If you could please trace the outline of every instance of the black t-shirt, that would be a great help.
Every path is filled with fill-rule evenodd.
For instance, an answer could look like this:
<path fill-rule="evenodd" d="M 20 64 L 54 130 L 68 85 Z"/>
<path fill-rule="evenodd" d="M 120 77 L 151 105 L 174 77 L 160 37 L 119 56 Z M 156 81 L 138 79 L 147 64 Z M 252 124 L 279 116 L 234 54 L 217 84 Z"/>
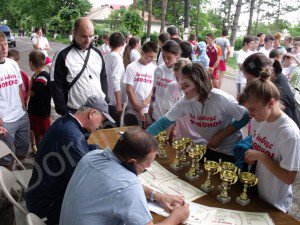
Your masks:
<path fill-rule="evenodd" d="M 50 82 L 50 77 L 48 72 L 44 71 L 43 71 L 34 78 L 32 80 L 31 91 L 35 93 L 34 95 L 30 97 L 28 108 L 28 113 L 37 116 L 42 117 L 46 117 L 50 116 L 51 104 Z"/>

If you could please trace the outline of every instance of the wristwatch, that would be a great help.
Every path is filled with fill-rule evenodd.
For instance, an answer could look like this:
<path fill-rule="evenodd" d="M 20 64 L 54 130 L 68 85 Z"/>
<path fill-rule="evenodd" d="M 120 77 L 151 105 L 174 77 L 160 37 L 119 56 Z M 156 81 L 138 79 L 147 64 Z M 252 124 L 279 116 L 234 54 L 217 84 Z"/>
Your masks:
<path fill-rule="evenodd" d="M 150 201 L 152 201 L 152 203 L 155 199 L 154 200 L 156 191 L 153 190 L 150 195 Z"/>

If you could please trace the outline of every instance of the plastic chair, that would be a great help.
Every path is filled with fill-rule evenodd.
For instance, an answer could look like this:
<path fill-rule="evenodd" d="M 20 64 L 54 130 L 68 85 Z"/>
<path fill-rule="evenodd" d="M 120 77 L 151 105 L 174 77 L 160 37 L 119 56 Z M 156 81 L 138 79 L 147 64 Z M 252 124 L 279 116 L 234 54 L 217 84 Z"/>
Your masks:
<path fill-rule="evenodd" d="M 16 156 L 6 144 L 1 140 L 0 141 L 0 158 L 1 158 L 5 156 L 10 154 L 15 159 L 17 163 L 23 170 L 14 170 L 13 172 L 17 178 L 20 183 L 27 188 L 28 186 L 28 184 L 32 174 L 32 170 L 27 170 L 25 167 L 19 160 Z"/>
<path fill-rule="evenodd" d="M 28 215 L 27 213 L 26 219 L 27 225 L 46 225 L 43 220 L 34 214 L 33 213 L 29 213 Z"/>
<path fill-rule="evenodd" d="M 26 215 L 28 212 L 27 208 L 26 210 L 25 202 L 20 202 L 21 198 L 21 193 L 17 193 L 19 194 L 18 199 L 18 201 L 15 200 L 11 194 L 11 191 L 16 184 L 20 184 L 22 191 L 25 191 L 26 186 L 25 188 L 21 183 L 19 183 L 15 175 L 10 171 L 4 167 L 0 166 L 0 187 L 5 196 L 13 205 L 14 206 L 15 222 L 16 225 L 24 225 L 26 220 Z"/>

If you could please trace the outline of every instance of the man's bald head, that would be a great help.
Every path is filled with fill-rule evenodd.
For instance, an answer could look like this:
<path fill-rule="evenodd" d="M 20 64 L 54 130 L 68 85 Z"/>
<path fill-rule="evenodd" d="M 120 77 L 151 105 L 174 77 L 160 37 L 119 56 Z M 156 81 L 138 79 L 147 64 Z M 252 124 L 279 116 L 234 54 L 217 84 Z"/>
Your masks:
<path fill-rule="evenodd" d="M 79 45 L 80 49 L 84 50 L 88 49 L 93 40 L 94 32 L 94 27 L 92 22 L 89 18 L 85 17 L 81 17 L 75 21 L 73 34 L 75 42 Z"/>
<path fill-rule="evenodd" d="M 90 29 L 94 29 L 93 23 L 89 18 L 85 17 L 81 17 L 77 19 L 74 24 L 74 30 L 75 32 L 79 30 L 82 27 L 88 27 Z"/>

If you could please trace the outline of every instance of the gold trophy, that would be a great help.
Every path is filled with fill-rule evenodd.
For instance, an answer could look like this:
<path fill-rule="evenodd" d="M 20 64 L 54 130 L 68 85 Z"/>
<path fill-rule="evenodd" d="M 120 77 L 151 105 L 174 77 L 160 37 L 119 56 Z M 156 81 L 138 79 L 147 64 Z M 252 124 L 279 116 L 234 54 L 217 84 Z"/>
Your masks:
<path fill-rule="evenodd" d="M 207 178 L 205 182 L 200 187 L 201 190 L 207 193 L 213 190 L 214 186 L 211 183 L 211 176 L 216 174 L 221 171 L 219 170 L 221 169 L 218 163 L 214 161 L 206 160 L 206 158 L 204 158 L 204 167 L 207 172 Z"/>
<path fill-rule="evenodd" d="M 182 145 L 182 150 L 180 159 L 181 163 L 184 167 L 186 167 L 190 165 L 190 161 L 187 160 L 187 157 L 188 151 L 190 148 L 192 143 L 192 139 L 187 137 L 183 138 L 181 138 L 178 140 L 185 144 Z"/>
<path fill-rule="evenodd" d="M 219 160 L 219 165 L 220 163 L 221 170 L 228 170 L 236 172 L 237 170 L 237 168 L 235 164 L 230 162 L 221 162 L 221 160 Z M 221 191 L 223 190 L 224 186 L 224 182 L 222 182 L 221 185 L 218 186 L 218 191 L 222 192 Z M 228 188 L 229 191 L 230 189 L 230 187 L 226 187 Z"/>
<path fill-rule="evenodd" d="M 159 144 L 158 147 L 158 149 L 157 154 L 159 158 L 167 158 L 167 154 L 166 153 L 165 148 L 164 146 L 168 139 L 168 137 L 166 133 L 166 131 L 163 131 L 157 135 L 156 136 L 157 139 Z"/>
<path fill-rule="evenodd" d="M 238 174 L 240 175 L 239 176 L 240 180 L 244 185 L 243 186 L 243 192 L 236 198 L 236 202 L 241 205 L 244 206 L 248 205 L 250 203 L 250 199 L 248 198 L 247 191 L 248 187 L 250 187 L 258 184 L 258 178 L 253 174 L 249 172 L 242 172 Z"/>
<path fill-rule="evenodd" d="M 220 177 L 223 181 L 223 185 L 224 185 L 222 190 L 220 194 L 218 195 L 217 196 L 217 200 L 222 203 L 224 204 L 229 202 L 231 201 L 231 197 L 228 194 L 228 186 L 233 184 L 237 182 L 238 178 L 236 171 L 226 170 L 221 170 L 220 175 Z"/>
<path fill-rule="evenodd" d="M 183 143 L 179 141 L 181 140 L 175 140 L 172 142 L 172 146 L 176 152 L 176 155 L 174 160 L 173 163 L 170 164 L 170 166 L 173 170 L 178 171 L 182 169 L 183 169 L 183 167 L 180 160 L 179 155 L 181 147 L 182 149 L 182 145 Z"/>
<path fill-rule="evenodd" d="M 188 153 L 191 159 L 192 159 L 192 163 L 190 168 L 188 172 L 188 173 L 185 174 L 185 176 L 188 180 L 193 181 L 198 179 L 199 177 L 199 176 L 196 171 L 196 153 L 197 153 L 194 148 L 191 148 Z"/>
<path fill-rule="evenodd" d="M 198 175 L 202 174 L 203 172 L 200 168 L 200 161 L 205 153 L 206 153 L 206 147 L 205 145 L 195 144 L 194 149 L 195 147 L 196 155 L 196 171 Z"/>

